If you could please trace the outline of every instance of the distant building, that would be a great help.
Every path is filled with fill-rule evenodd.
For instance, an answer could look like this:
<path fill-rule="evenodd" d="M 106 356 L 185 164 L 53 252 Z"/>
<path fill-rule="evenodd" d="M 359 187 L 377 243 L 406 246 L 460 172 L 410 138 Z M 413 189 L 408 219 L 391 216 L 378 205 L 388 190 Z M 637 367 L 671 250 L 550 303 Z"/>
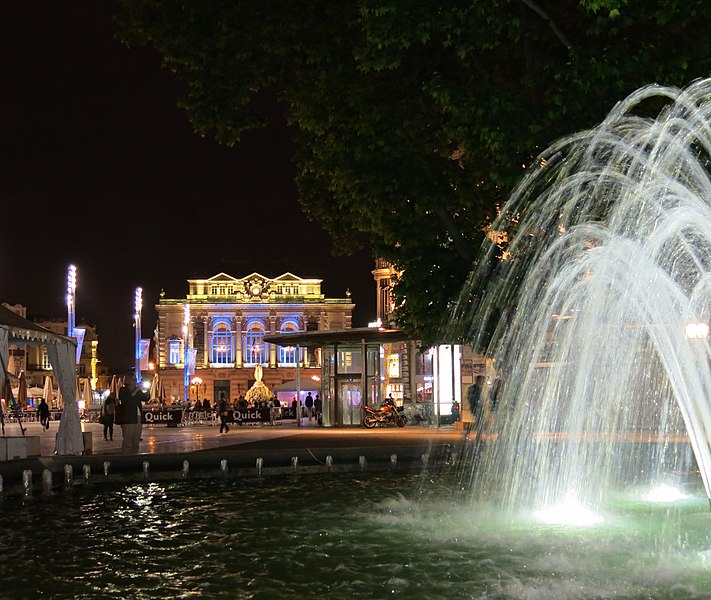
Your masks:
<path fill-rule="evenodd" d="M 156 308 L 158 317 L 154 343 L 155 367 L 168 400 L 182 401 L 186 395 L 192 400 L 206 397 L 213 403 L 223 392 L 230 401 L 247 392 L 254 383 L 255 366 L 263 367 L 263 382 L 270 388 L 296 378 L 298 364 L 301 378 L 320 377 L 321 353 L 300 349 L 298 357 L 295 347 L 282 347 L 265 342 L 264 336 L 268 334 L 351 328 L 354 305 L 348 292 L 341 298 L 326 298 L 321 292 L 322 279 L 304 279 L 288 272 L 273 279 L 255 272 L 240 279 L 220 272 L 211 278 L 188 280 L 188 293 L 185 298 L 167 299 L 163 292 Z"/>
<path fill-rule="evenodd" d="M 45 345 L 19 347 L 10 346 L 8 370 L 11 374 L 18 376 L 21 371 L 25 371 L 29 386 L 43 387 L 45 375 L 50 374 L 52 370 Z M 80 357 L 77 366 L 77 373 L 80 378 L 90 378 L 94 390 L 104 384 L 105 378 L 105 370 L 100 364 L 98 357 L 98 349 L 99 341 L 96 327 L 81 321 L 76 327 L 84 332 Z M 67 318 L 36 317 L 31 320 L 35 323 L 57 334 L 66 336 L 68 327 Z M 27 308 L 18 304 L 14 305 L 3 303 L 4 307 L 27 319 Z"/>

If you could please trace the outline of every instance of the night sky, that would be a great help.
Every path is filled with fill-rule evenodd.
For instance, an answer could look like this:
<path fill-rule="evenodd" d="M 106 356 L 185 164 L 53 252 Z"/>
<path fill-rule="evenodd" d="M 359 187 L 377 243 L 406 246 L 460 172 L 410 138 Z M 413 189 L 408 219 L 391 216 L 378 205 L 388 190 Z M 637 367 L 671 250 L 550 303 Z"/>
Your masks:
<path fill-rule="evenodd" d="M 158 296 L 162 288 L 168 298 L 185 298 L 188 278 L 210 277 L 222 271 L 239 278 L 256 271 L 271 277 L 289 271 L 298 276 L 323 278 L 322 291 L 328 296 L 343 296 L 348 288 L 356 305 L 353 326 L 363 326 L 375 316 L 375 286 L 370 272 L 375 265 L 367 250 L 354 257 L 333 257 L 330 237 L 301 213 L 297 199 L 288 131 L 276 103 L 266 103 L 272 122 L 268 128 L 247 136 L 241 144 L 231 149 L 195 135 L 184 113 L 175 104 L 184 86 L 162 67 L 158 55 L 149 48 L 127 48 L 117 41 L 112 17 L 118 6 L 116 2 L 83 0 L 5 2 L 0 10 L 0 196 L 3 200 L 0 239 L 0 302 L 26 305 L 29 318 L 44 316 L 66 318 L 66 275 L 69 264 L 77 266 L 76 319 L 98 327 L 100 360 L 113 371 L 133 365 L 133 320 L 135 287 L 144 288 L 143 337 L 152 337 Z"/>

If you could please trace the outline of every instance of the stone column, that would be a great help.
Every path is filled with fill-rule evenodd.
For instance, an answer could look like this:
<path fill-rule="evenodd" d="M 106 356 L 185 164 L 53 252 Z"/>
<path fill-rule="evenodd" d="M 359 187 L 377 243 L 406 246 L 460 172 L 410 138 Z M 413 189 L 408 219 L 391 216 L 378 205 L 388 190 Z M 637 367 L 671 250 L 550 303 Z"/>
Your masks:
<path fill-rule="evenodd" d="M 203 328 L 203 367 L 206 368 L 209 366 L 209 357 L 210 351 L 209 342 L 208 329 L 211 324 L 211 319 L 207 316 L 202 316 Z"/>
<path fill-rule="evenodd" d="M 242 368 L 243 365 L 242 360 L 242 318 L 241 314 L 237 313 L 233 318 L 233 330 L 236 336 L 236 344 L 235 355 L 234 368 Z"/>

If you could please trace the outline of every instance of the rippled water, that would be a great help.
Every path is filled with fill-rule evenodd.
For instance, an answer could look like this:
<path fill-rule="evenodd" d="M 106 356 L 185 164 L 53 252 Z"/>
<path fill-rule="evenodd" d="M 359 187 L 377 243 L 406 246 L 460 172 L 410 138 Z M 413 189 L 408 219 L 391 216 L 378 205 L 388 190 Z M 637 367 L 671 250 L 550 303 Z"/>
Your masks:
<path fill-rule="evenodd" d="M 702 492 L 677 507 L 651 506 L 621 498 L 605 525 L 587 529 L 569 529 L 535 525 L 526 520 L 505 523 L 483 509 L 468 505 L 442 481 L 425 476 L 357 473 L 256 479 L 198 480 L 118 486 L 95 485 L 26 498 L 4 498 L 0 503 L 0 597 L 5 598 L 376 598 L 597 599 L 601 598 L 652 599 L 711 598 L 711 564 L 707 559 L 711 514 Z M 676 550 L 659 552 L 658 547 L 669 548 L 668 536 L 679 536 Z"/>

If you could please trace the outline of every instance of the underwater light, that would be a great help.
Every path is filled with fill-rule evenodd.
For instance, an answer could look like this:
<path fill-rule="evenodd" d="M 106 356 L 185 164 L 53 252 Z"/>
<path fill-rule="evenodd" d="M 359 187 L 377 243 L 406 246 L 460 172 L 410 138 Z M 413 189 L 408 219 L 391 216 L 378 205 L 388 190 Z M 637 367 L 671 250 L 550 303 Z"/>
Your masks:
<path fill-rule="evenodd" d="M 647 493 L 644 497 L 647 502 L 666 503 L 673 502 L 687 499 L 689 496 L 674 486 L 666 484 L 662 484 L 654 488 Z"/>
<path fill-rule="evenodd" d="M 596 514 L 581 503 L 576 499 L 570 497 L 557 505 L 546 508 L 536 512 L 535 517 L 542 522 L 553 525 L 584 526 L 588 526 L 601 523 L 603 520 L 601 516 Z"/>

